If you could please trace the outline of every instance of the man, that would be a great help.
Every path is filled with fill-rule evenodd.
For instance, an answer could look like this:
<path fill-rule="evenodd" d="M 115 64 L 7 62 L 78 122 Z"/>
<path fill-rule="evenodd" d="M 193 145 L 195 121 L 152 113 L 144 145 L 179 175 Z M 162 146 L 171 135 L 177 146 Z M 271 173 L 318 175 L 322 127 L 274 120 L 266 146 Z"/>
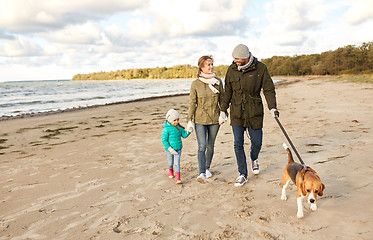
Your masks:
<path fill-rule="evenodd" d="M 222 102 L 220 118 L 222 120 L 227 118 L 226 111 L 230 106 L 230 116 L 231 124 L 234 136 L 234 148 L 237 161 L 238 169 L 240 175 L 236 180 L 235 186 L 241 186 L 246 183 L 248 174 L 246 158 L 244 148 L 244 132 L 247 130 L 251 141 L 251 148 L 250 155 L 253 174 L 259 174 L 259 163 L 258 156 L 262 145 L 263 129 L 263 119 L 264 113 L 262 100 L 260 94 L 262 89 L 269 109 L 273 117 L 280 115 L 277 109 L 275 89 L 274 84 L 267 69 L 266 65 L 259 61 L 253 56 L 246 45 L 240 44 L 234 48 L 232 55 L 234 59 L 233 63 L 228 68 L 225 79 L 225 91 Z"/>

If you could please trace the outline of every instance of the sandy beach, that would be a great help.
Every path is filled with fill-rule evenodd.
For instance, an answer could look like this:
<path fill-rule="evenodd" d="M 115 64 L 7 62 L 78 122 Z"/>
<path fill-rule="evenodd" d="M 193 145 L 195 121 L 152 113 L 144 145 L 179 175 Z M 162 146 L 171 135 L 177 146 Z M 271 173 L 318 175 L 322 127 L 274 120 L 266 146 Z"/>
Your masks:
<path fill-rule="evenodd" d="M 185 125 L 189 96 L 178 96 L 106 106 L 42 116 L 29 117 L 0 121 L 0 239 L 249 239 L 373 239 L 373 161 L 373 84 L 332 81 L 319 77 L 298 78 L 294 77 L 276 85 L 277 97 L 280 120 L 306 164 L 317 171 L 326 187 L 323 196 L 318 199 L 318 210 L 314 212 L 309 209 L 309 204 L 304 201 L 304 219 L 297 219 L 296 187 L 292 184 L 287 193 L 288 201 L 281 201 L 282 172 L 287 162 L 287 154 L 281 144 L 287 140 L 266 108 L 265 114 L 263 148 L 259 157 L 261 172 L 255 176 L 250 171 L 247 184 L 239 188 L 233 186 L 238 173 L 233 146 L 233 135 L 229 122 L 222 125 L 218 135 L 211 170 L 213 176 L 206 185 L 198 183 L 197 141 L 194 133 L 183 141 L 184 145 L 181 161 L 181 173 L 182 185 L 176 185 L 174 180 L 167 177 L 167 159 L 161 140 L 161 134 L 166 112 L 171 108 L 177 109 L 182 115 L 181 124 Z M 247 153 L 250 145 L 246 138 Z"/>

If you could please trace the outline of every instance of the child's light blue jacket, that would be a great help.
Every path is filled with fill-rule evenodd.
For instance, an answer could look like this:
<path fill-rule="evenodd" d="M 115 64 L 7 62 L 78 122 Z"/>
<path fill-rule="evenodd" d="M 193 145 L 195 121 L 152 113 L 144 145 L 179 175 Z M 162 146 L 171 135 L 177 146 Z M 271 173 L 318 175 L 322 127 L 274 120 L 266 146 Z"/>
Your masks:
<path fill-rule="evenodd" d="M 167 120 L 164 125 L 164 128 L 162 134 L 162 142 L 166 150 L 170 147 L 171 147 L 175 150 L 181 150 L 183 147 L 181 138 L 183 137 L 184 138 L 188 137 L 191 133 L 185 130 L 179 125 L 178 124 L 178 129 L 171 124 Z"/>

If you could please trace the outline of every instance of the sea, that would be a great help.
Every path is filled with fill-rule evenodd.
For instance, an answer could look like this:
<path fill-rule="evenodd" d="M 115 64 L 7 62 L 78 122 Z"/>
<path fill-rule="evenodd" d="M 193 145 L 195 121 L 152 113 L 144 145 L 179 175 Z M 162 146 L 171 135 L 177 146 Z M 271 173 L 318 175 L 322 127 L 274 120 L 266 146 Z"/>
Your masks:
<path fill-rule="evenodd" d="M 115 80 L 93 81 L 52 80 L 40 81 L 18 81 L 0 82 L 0 117 L 11 117 L 58 111 L 77 108 L 82 108 L 99 105 L 104 105 L 154 97 L 176 95 L 189 93 L 191 83 L 194 79 L 176 79 L 172 80 L 158 79 L 152 79 L 148 80 Z M 281 80 L 273 80 L 276 82 Z"/>

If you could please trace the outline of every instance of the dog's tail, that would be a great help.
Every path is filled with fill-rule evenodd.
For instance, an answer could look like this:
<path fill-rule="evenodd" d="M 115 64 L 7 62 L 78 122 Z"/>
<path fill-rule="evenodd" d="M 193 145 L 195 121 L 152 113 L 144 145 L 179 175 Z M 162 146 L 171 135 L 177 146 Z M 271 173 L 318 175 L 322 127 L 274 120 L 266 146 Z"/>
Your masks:
<path fill-rule="evenodd" d="M 290 148 L 285 144 L 287 143 L 283 143 L 283 146 L 288 153 L 288 164 L 294 162 Z"/>

